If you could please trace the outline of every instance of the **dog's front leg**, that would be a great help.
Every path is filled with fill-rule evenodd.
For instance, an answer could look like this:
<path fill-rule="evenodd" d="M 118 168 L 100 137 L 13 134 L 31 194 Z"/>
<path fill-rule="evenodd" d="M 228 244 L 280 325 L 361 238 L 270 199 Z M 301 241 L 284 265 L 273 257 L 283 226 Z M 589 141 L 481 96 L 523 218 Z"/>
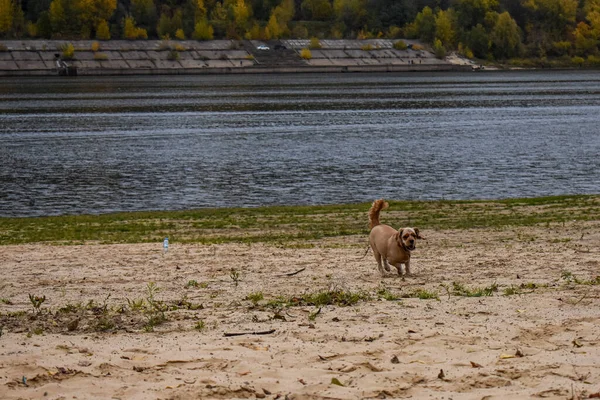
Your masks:
<path fill-rule="evenodd" d="M 391 272 L 389 271 L 391 270 L 388 262 L 387 259 L 383 258 L 383 266 L 387 272 Z"/>
<path fill-rule="evenodd" d="M 408 275 L 412 275 L 410 269 L 410 261 L 408 261 L 405 263 L 405 267 L 406 271 L 405 275 L 410 276 Z"/>
<path fill-rule="evenodd" d="M 397 270 L 399 276 L 403 276 L 402 263 L 397 263 L 395 266 L 395 267 Z"/>

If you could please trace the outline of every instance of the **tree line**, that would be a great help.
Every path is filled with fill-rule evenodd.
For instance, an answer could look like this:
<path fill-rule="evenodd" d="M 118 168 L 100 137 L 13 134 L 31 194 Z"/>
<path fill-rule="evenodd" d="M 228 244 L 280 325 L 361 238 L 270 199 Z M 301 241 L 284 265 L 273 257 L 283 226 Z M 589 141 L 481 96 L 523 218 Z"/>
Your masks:
<path fill-rule="evenodd" d="M 436 53 L 443 55 L 446 51 L 457 50 L 466 56 L 494 60 L 504 60 L 519 57 L 539 58 L 563 58 L 583 63 L 584 61 L 600 64 L 599 46 L 600 40 L 600 0 L 0 0 L 0 38 L 96 39 L 188 39 L 205 40 L 225 38 L 232 39 L 327 38 L 415 38 L 430 44 Z"/>

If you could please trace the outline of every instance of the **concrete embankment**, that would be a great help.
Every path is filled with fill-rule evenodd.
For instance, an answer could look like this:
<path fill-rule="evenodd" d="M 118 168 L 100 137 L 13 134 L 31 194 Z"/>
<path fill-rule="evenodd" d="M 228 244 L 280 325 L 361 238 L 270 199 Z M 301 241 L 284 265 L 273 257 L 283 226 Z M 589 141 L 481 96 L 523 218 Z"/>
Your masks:
<path fill-rule="evenodd" d="M 407 41 L 410 46 L 405 50 L 394 49 L 392 40 L 381 39 L 368 40 L 322 40 L 320 49 L 310 49 L 311 56 L 308 60 L 300 56 L 301 49 L 309 47 L 309 40 L 250 41 L 215 40 L 211 41 L 124 41 L 120 40 L 106 41 L 51 41 L 47 40 L 9 41 L 0 41 L 0 76 L 47 76 L 58 75 L 62 66 L 68 65 L 72 71 L 76 70 L 78 75 L 130 75 L 153 74 L 207 74 L 256 73 L 350 72 L 448 71 L 471 70 L 471 65 L 460 65 L 435 58 L 432 53 L 412 47 L 413 42 Z M 61 49 L 68 43 L 73 44 L 75 52 L 70 59 L 66 59 Z"/>

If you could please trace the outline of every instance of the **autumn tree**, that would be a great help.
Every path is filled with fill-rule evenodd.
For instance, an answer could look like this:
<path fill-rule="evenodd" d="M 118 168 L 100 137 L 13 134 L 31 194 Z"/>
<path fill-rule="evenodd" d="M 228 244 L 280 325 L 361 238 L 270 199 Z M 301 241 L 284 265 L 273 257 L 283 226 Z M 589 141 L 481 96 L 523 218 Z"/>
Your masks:
<path fill-rule="evenodd" d="M 98 24 L 96 28 L 96 39 L 101 40 L 108 40 L 111 38 L 110 31 L 108 24 L 106 20 L 101 20 Z"/>
<path fill-rule="evenodd" d="M 197 22 L 195 26 L 194 33 L 193 31 L 192 37 L 197 40 L 212 40 L 214 37 L 214 28 L 210 25 L 206 19 L 204 19 Z"/>
<path fill-rule="evenodd" d="M 124 38 L 129 40 L 142 39 L 147 39 L 147 31 L 144 29 L 136 26 L 136 22 L 133 17 L 129 16 L 124 19 L 123 24 L 124 25 L 123 30 L 123 34 Z"/>
<path fill-rule="evenodd" d="M 285 35 L 289 34 L 289 29 L 288 24 L 294 16 L 295 9 L 294 8 L 294 0 L 283 0 L 280 4 L 273 9 L 267 25 L 267 35 L 271 38 L 279 38 Z"/>
<path fill-rule="evenodd" d="M 593 30 L 588 24 L 584 22 L 580 22 L 577 26 L 573 33 L 575 52 L 576 50 L 577 55 L 586 55 L 594 52 L 598 47 L 598 36 L 594 34 Z"/>
<path fill-rule="evenodd" d="M 0 36 L 8 34 L 12 30 L 14 11 L 14 5 L 11 0 L 0 0 Z"/>
<path fill-rule="evenodd" d="M 441 44 L 446 48 L 450 48 L 454 47 L 455 42 L 456 38 L 456 34 L 454 26 L 454 14 L 452 9 L 447 11 L 439 10 L 435 17 L 435 37 L 440 40 Z"/>

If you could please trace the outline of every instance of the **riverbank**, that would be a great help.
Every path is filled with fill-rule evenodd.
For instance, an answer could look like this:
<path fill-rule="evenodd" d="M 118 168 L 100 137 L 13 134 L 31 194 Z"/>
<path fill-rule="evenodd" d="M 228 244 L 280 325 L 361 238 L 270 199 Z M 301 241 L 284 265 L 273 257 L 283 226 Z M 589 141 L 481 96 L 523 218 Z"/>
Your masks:
<path fill-rule="evenodd" d="M 598 337 L 600 218 L 597 195 L 484 202 L 392 202 L 381 221 L 402 227 L 409 220 L 426 236 L 412 256 L 413 276 L 402 279 L 392 273 L 382 279 L 370 253 L 365 258 L 367 204 L 320 207 L 274 207 L 255 209 L 222 209 L 203 212 L 141 213 L 91 217 L 24 218 L 20 227 L 0 218 L 2 236 L 21 237 L 21 244 L 2 246 L 0 270 L 3 276 L 0 309 L 0 392 L 3 398 L 78 396 L 85 390 L 86 398 L 169 399 L 216 398 L 396 398 L 451 397 L 455 399 L 485 398 L 587 398 L 600 392 L 600 344 Z M 92 236 L 75 241 L 61 235 L 65 228 L 73 237 L 91 230 Z M 173 242 L 164 254 L 161 236 L 168 231 Z M 144 229 L 146 233 L 128 244 L 122 243 Z M 24 233 L 39 230 L 38 237 Z"/>
<path fill-rule="evenodd" d="M 0 41 L 0 76 L 47 76 L 58 75 L 61 68 L 57 61 L 62 60 L 80 75 L 131 75 L 154 74 L 230 74 L 283 73 L 370 72 L 436 71 L 461 71 L 474 69 L 471 63 L 437 59 L 431 52 L 411 46 L 417 42 L 406 41 L 410 47 L 405 50 L 394 49 L 392 40 L 376 39 L 372 40 L 321 40 L 319 49 L 311 49 L 310 59 L 301 57 L 301 50 L 309 47 L 309 40 L 252 41 L 215 40 L 211 41 L 160 41 L 156 40 L 138 41 L 56 41 L 42 40 L 20 41 Z M 73 45 L 73 54 L 65 57 L 62 49 L 69 44 Z"/>

